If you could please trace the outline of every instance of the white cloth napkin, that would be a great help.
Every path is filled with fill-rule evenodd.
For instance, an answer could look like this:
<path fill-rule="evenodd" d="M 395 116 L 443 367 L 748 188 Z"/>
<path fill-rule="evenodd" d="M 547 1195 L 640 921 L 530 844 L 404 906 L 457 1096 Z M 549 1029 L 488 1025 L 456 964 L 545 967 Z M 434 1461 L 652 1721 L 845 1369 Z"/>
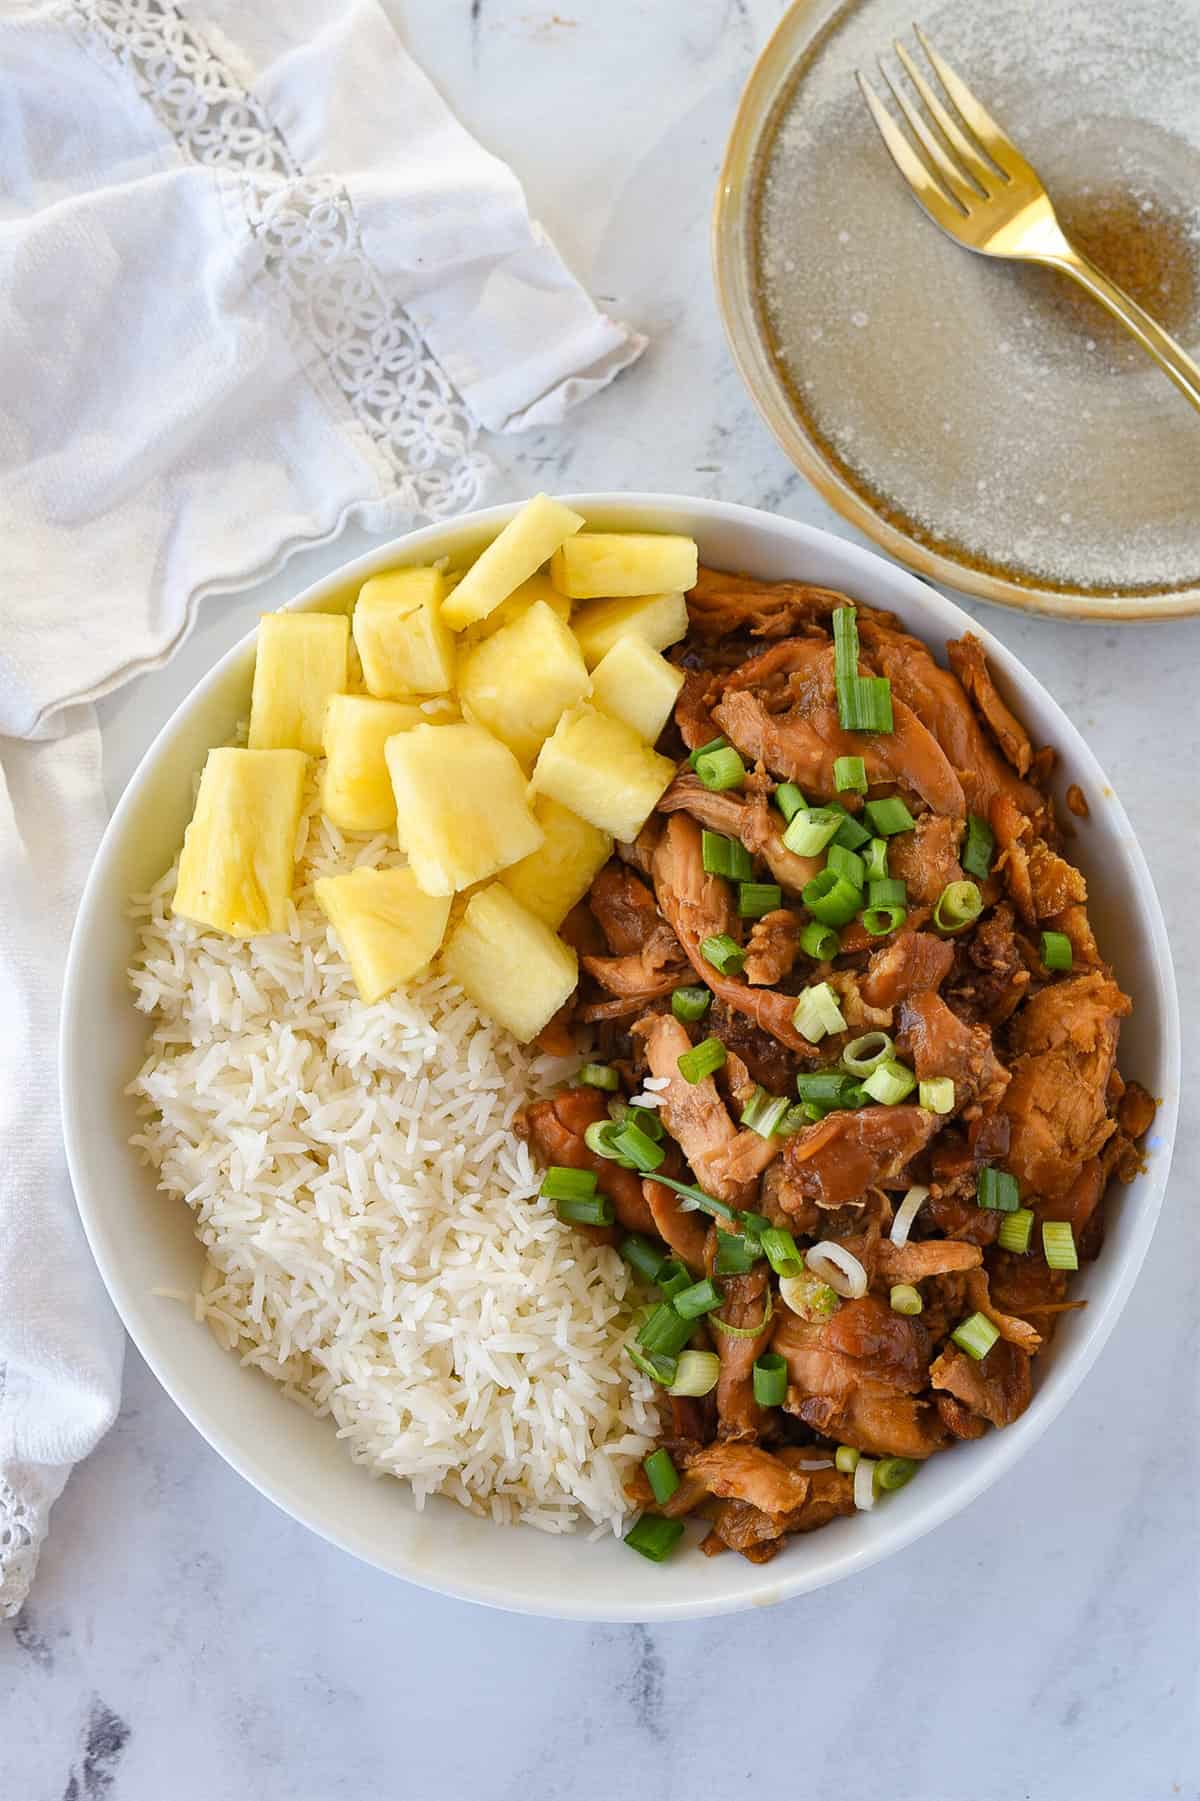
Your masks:
<path fill-rule="evenodd" d="M 0 537 L 0 740 L 58 739 L 31 749 L 4 742 L 0 819 L 0 991 L 6 1012 L 0 1066 L 6 1146 L 0 1166 L 0 1613 L 20 1605 L 49 1507 L 74 1462 L 110 1423 L 118 1399 L 119 1341 L 82 1245 L 62 1170 L 53 1064 L 59 973 L 83 872 L 102 819 L 93 700 L 168 656 L 185 637 L 200 598 L 262 577 L 298 546 L 335 536 L 350 518 L 382 531 L 462 510 L 477 501 L 491 471 L 477 434 L 552 423 L 636 358 L 645 340 L 598 312 L 529 215 L 517 179 L 456 123 L 372 0 L 7 0 L 0 25 Z"/>

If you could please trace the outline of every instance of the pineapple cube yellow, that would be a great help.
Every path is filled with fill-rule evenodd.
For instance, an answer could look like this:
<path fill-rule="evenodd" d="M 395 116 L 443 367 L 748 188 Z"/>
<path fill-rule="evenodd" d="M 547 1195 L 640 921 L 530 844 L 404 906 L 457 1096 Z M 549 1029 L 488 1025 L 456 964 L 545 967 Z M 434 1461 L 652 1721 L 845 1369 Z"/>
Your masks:
<path fill-rule="evenodd" d="M 544 571 L 538 571 L 516 589 L 490 613 L 467 631 L 467 641 L 477 641 L 516 621 L 537 601 L 545 602 L 565 624 L 570 618 L 572 604 L 569 598 L 560 594 Z"/>
<path fill-rule="evenodd" d="M 460 723 L 436 726 L 422 724 L 387 740 L 385 753 L 397 807 L 397 835 L 420 887 L 428 894 L 446 895 L 484 880 L 539 848 L 544 836 L 528 802 L 526 778 L 510 749 L 476 723 Z"/>
<path fill-rule="evenodd" d="M 634 839 L 675 774 L 675 764 L 648 747 L 631 726 L 584 703 L 564 713 L 553 736 L 544 743 L 533 773 L 534 791 L 549 796 L 598 828 L 625 842 Z"/>
<path fill-rule="evenodd" d="M 570 628 L 544 603 L 538 600 L 515 621 L 479 643 L 462 659 L 458 673 L 459 696 L 471 715 L 503 741 L 522 762 L 530 765 L 565 709 L 589 694 L 590 682 L 582 654 Z"/>
<path fill-rule="evenodd" d="M 287 904 L 292 889 L 295 849 L 308 757 L 299 750 L 216 748 L 207 756 L 191 821 L 185 834 L 172 910 L 176 915 L 241 938 L 282 931 L 287 926 Z"/>
<path fill-rule="evenodd" d="M 453 687 L 454 649 L 452 636 L 443 621 L 444 577 L 438 568 L 398 569 L 366 580 L 360 590 L 353 617 L 354 639 L 362 664 L 364 682 L 372 696 L 397 700 L 413 694 L 441 694 Z"/>
<path fill-rule="evenodd" d="M 654 650 L 661 651 L 684 636 L 688 629 L 687 608 L 683 593 L 673 592 L 640 597 L 596 601 L 580 609 L 572 618 L 572 627 L 579 641 L 588 668 L 593 669 L 618 640 L 631 635 L 640 637 Z"/>
<path fill-rule="evenodd" d="M 592 681 L 592 703 L 602 711 L 626 722 L 650 745 L 656 742 L 672 712 L 678 694 L 684 683 L 684 674 L 639 637 L 629 636 L 618 639 L 594 669 Z"/>
<path fill-rule="evenodd" d="M 259 624 L 252 693 L 248 746 L 254 750 L 291 749 L 314 755 L 320 754 L 325 710 L 329 696 L 343 692 L 347 686 L 349 622 L 344 614 L 276 613 L 263 616 Z"/>
<path fill-rule="evenodd" d="M 362 867 L 315 882 L 314 896 L 333 928 L 352 971 L 361 1000 L 370 1005 L 424 969 L 440 947 L 450 911 L 451 897 L 429 896 L 420 889 L 410 868 L 377 869 Z"/>
<path fill-rule="evenodd" d="M 551 579 L 562 594 L 580 600 L 607 597 L 646 596 L 664 591 L 687 590 L 697 583 L 698 553 L 696 541 L 682 535 L 631 532 L 584 532 L 567 540 L 555 552 L 550 565 Z"/>
<path fill-rule="evenodd" d="M 555 929 L 583 896 L 611 854 L 612 838 L 545 794 L 535 797 L 534 813 L 545 834 L 543 846 L 502 873 L 500 880 L 526 909 Z"/>
<path fill-rule="evenodd" d="M 396 822 L 396 805 L 384 752 L 387 739 L 425 720 L 419 706 L 351 694 L 331 697 L 326 712 L 324 734 L 325 764 L 322 773 L 321 808 L 339 830 L 354 832 L 389 832 Z"/>
<path fill-rule="evenodd" d="M 578 513 L 541 493 L 526 503 L 466 572 L 443 605 L 442 616 L 448 626 L 457 631 L 488 615 L 537 571 L 567 537 L 580 530 L 585 521 Z"/>
<path fill-rule="evenodd" d="M 579 979 L 576 954 L 541 921 L 522 906 L 506 888 L 497 883 L 473 895 L 463 916 L 447 940 L 441 968 L 460 985 L 481 1010 L 525 1044 L 535 1037 L 571 995 Z"/>

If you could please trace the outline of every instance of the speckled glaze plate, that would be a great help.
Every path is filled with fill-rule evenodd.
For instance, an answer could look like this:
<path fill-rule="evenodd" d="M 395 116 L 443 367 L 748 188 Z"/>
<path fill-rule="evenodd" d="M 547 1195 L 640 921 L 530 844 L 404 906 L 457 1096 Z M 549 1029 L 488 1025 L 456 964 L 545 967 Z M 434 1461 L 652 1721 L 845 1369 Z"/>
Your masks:
<path fill-rule="evenodd" d="M 975 257 L 949 240 L 919 211 L 887 155 L 855 86 L 856 68 L 872 74 L 899 34 L 913 50 L 910 0 L 803 0 L 788 12 L 752 74 L 736 118 L 717 195 L 713 262 L 726 329 L 743 378 L 789 456 L 843 515 L 909 566 L 969 593 L 1027 610 L 1090 618 L 1152 618 L 1200 612 L 1200 416 L 1095 303 L 1053 272 Z M 1043 0 L 942 0 L 921 12 L 922 27 L 971 83 L 1042 175 L 1069 233 L 1197 356 L 1200 347 L 1200 0 L 1091 0 L 1087 6 L 1046 5 Z"/>

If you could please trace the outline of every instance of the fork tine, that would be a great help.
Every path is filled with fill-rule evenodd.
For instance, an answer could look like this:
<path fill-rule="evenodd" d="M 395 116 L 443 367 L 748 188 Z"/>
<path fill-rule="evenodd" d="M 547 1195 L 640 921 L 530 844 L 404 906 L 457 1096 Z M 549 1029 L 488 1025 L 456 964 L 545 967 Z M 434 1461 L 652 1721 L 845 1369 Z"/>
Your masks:
<path fill-rule="evenodd" d="M 918 201 L 936 223 L 952 235 L 957 235 L 965 215 L 948 197 L 895 122 L 861 71 L 856 71 L 857 79 L 862 93 L 890 155 Z"/>
<path fill-rule="evenodd" d="M 982 156 L 945 107 L 912 59 L 901 40 L 897 39 L 894 43 L 895 52 L 926 107 L 946 139 L 986 195 L 995 184 L 996 171 Z"/>
<path fill-rule="evenodd" d="M 945 91 L 963 119 L 1001 172 L 1010 179 L 1033 173 L 1020 153 L 965 82 L 934 48 L 918 24 L 914 24 L 914 31 Z"/>
<path fill-rule="evenodd" d="M 880 73 L 937 175 L 966 213 L 987 194 L 981 195 L 970 183 L 940 145 L 918 112 L 892 78 L 881 58 L 879 62 Z"/>

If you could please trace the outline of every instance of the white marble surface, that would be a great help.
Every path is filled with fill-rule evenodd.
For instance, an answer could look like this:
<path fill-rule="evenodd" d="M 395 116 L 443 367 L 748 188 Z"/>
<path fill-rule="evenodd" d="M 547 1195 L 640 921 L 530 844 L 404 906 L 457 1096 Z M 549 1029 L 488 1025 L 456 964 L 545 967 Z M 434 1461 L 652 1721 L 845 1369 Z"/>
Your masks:
<path fill-rule="evenodd" d="M 12 1801 L 341 1801 L 397 1796 L 422 1801 L 617 1801 L 765 1791 L 853 1801 L 1137 1801 L 1197 1796 L 1197 1242 L 1193 1188 L 1199 1144 L 1194 1110 L 1181 1135 L 1164 1218 L 1136 1293 L 1098 1364 L 1058 1423 L 1014 1473 L 949 1526 L 862 1578 L 766 1613 L 668 1629 L 571 1627 L 487 1613 L 393 1582 L 323 1545 L 260 1499 L 204 1445 L 131 1354 L 123 1416 L 59 1504 L 36 1593 L 13 1631 L 0 1627 L 0 1798 Z M 718 156 L 749 61 L 782 8 L 779 0 L 556 0 L 562 14 L 530 0 L 391 0 L 396 24 L 467 122 L 524 174 L 534 205 L 586 281 L 653 338 L 644 363 L 560 430 L 494 446 L 506 492 L 634 486 L 724 495 L 843 530 L 779 455 L 732 372 L 715 315 L 707 267 L 707 224 Z M 1196 965 L 1181 930 L 1195 912 L 1198 622 L 1105 630 L 1034 622 L 985 608 L 987 622 L 1057 694 L 1086 733 L 1138 824 L 1175 935 L 1185 1021 L 1200 1010 Z M 170 670 L 129 687 L 105 706 L 108 777 L 114 798 L 151 735 L 207 665 L 268 607 L 355 550 L 359 540 L 298 559 L 279 579 L 210 610 Z"/>

